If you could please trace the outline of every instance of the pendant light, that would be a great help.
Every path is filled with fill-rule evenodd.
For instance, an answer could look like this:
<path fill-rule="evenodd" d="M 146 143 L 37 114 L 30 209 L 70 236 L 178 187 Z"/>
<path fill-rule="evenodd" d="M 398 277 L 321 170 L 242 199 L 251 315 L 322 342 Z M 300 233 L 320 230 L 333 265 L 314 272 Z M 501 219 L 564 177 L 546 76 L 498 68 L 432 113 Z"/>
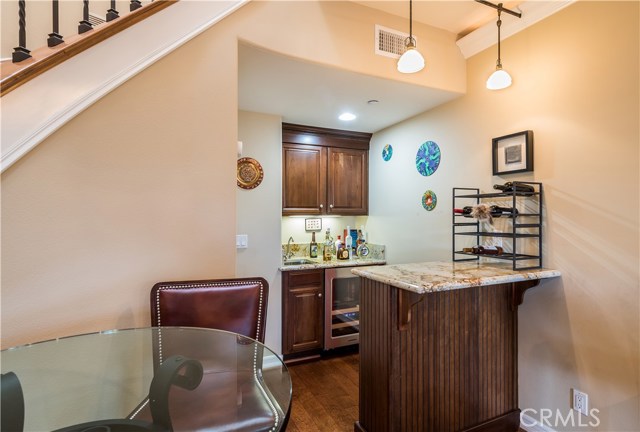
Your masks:
<path fill-rule="evenodd" d="M 498 56 L 496 64 L 496 70 L 488 77 L 486 84 L 487 89 L 494 90 L 500 90 L 509 87 L 512 83 L 512 79 L 508 72 L 503 70 L 501 62 L 501 40 L 500 33 L 502 21 L 501 20 L 501 14 L 503 10 L 519 18 L 521 17 L 521 14 L 504 8 L 502 3 L 495 5 L 487 1 L 479 0 L 475 0 L 481 3 L 496 8 L 498 12 L 497 28 L 498 30 Z"/>
<path fill-rule="evenodd" d="M 503 89 L 509 87 L 512 83 L 512 79 L 508 72 L 502 69 L 501 59 L 500 52 L 501 54 L 500 45 L 500 31 L 502 22 L 501 19 L 501 13 L 502 3 L 499 4 L 497 26 L 498 30 L 498 56 L 496 66 L 496 70 L 491 74 L 486 83 L 486 87 L 491 90 L 498 90 Z"/>
<path fill-rule="evenodd" d="M 412 35 L 412 0 L 410 0 L 410 35 L 405 41 L 405 51 L 397 62 L 397 70 L 402 73 L 414 73 L 422 70 L 425 66 L 425 62 L 423 56 L 416 50 L 416 42 Z"/>

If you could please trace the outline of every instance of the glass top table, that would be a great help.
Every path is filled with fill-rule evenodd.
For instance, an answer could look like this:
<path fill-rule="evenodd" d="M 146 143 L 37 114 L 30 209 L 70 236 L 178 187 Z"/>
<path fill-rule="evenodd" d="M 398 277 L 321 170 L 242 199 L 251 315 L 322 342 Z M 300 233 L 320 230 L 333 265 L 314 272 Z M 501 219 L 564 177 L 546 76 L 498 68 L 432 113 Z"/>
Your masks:
<path fill-rule="evenodd" d="M 11 430 L 20 425 L 21 401 L 24 411 L 22 431 L 114 431 L 227 431 L 284 431 L 289 414 L 292 388 L 289 373 L 279 357 L 264 345 L 254 340 L 234 333 L 218 330 L 182 327 L 151 327 L 137 329 L 115 330 L 63 338 L 21 346 L 0 351 L 2 378 L 2 424 Z"/>

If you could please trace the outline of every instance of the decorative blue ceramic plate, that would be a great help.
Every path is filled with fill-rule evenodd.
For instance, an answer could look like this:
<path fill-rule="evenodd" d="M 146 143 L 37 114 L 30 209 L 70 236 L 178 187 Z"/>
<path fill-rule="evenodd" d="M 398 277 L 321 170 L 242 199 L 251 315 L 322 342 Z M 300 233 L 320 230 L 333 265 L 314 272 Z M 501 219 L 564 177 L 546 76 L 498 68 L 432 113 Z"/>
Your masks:
<path fill-rule="evenodd" d="M 421 175 L 426 176 L 432 175 L 438 168 L 441 158 L 441 152 L 439 147 L 434 141 L 427 141 L 419 147 L 416 157 L 416 168 Z"/>
<path fill-rule="evenodd" d="M 388 144 L 383 148 L 382 153 L 382 157 L 384 161 L 389 161 L 391 158 L 393 154 L 393 147 L 390 145 Z"/>
<path fill-rule="evenodd" d="M 436 207 L 437 203 L 437 198 L 436 194 L 432 191 L 428 190 L 423 194 L 422 199 L 422 205 L 426 211 L 431 211 Z"/>

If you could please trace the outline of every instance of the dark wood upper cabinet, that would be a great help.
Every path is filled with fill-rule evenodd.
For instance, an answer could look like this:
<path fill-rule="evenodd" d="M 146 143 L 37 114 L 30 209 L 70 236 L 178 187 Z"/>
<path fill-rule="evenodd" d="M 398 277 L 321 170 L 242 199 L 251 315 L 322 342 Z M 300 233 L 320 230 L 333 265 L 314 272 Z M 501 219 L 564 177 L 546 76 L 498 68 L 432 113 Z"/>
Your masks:
<path fill-rule="evenodd" d="M 282 195 L 283 215 L 366 215 L 368 211 L 368 153 L 371 134 L 365 133 L 313 127 L 283 123 L 283 190 Z"/>
<path fill-rule="evenodd" d="M 363 215 L 368 213 L 368 151 L 354 149 L 328 148 L 327 202 L 330 204 L 328 213 L 344 215 Z"/>
<path fill-rule="evenodd" d="M 326 148 L 314 146 L 283 143 L 283 214 L 301 214 L 310 215 L 323 214 L 324 204 L 326 200 L 326 173 L 327 167 Z"/>

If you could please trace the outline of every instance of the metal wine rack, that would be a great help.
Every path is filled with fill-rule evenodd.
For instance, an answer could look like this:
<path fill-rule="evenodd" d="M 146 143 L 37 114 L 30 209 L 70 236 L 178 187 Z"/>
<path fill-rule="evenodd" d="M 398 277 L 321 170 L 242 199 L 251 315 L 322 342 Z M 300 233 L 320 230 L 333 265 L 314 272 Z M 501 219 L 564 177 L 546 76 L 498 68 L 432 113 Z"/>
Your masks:
<path fill-rule="evenodd" d="M 536 269 L 542 267 L 542 218 L 543 190 L 542 183 L 534 182 L 514 181 L 514 191 L 507 192 L 482 193 L 476 188 L 453 188 L 452 231 L 452 258 L 454 262 L 463 261 L 477 261 L 481 258 L 511 261 L 514 270 Z M 509 199 L 512 209 L 529 205 L 529 208 L 509 216 L 510 222 L 510 229 L 502 232 L 494 232 L 482 230 L 480 220 L 468 221 L 468 216 L 455 213 L 454 209 L 479 203 L 488 199 L 504 203 Z M 476 245 L 481 245 L 484 238 L 497 237 L 508 239 L 508 245 L 502 255 L 482 255 L 463 251 L 456 243 L 460 236 L 470 236 L 476 238 Z M 528 185 L 534 187 L 534 192 L 516 192 L 517 185 Z M 525 242 L 537 239 L 537 248 L 526 244 Z M 517 252 L 528 247 L 526 254 Z M 529 251 L 537 249 L 537 253 Z"/>

